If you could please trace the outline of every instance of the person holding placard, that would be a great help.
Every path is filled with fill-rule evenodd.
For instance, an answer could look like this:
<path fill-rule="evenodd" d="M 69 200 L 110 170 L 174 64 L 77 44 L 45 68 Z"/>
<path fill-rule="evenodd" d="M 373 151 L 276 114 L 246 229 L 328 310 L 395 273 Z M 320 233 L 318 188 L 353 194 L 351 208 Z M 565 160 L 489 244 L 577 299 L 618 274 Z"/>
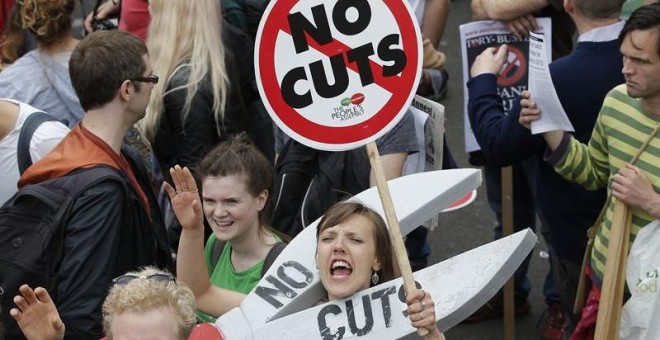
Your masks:
<path fill-rule="evenodd" d="M 660 121 L 660 81 L 657 76 L 660 71 L 660 55 L 658 48 L 660 37 L 660 4 L 656 3 L 638 8 L 625 24 L 619 36 L 620 51 L 623 55 L 623 74 L 627 83 L 616 87 L 607 94 L 588 145 L 584 144 L 563 131 L 550 131 L 542 134 L 548 145 L 545 158 L 562 176 L 589 189 L 607 188 L 614 198 L 606 202 L 607 210 L 596 234 L 589 269 L 593 285 L 574 338 L 580 339 L 592 337 L 596 322 L 596 312 L 598 308 L 606 261 L 612 260 L 606 257 L 611 231 L 615 201 L 619 200 L 627 205 L 632 212 L 632 222 L 630 233 L 631 243 L 641 228 L 660 217 L 660 171 L 657 160 L 660 156 L 660 139 L 656 136 Z M 524 93 L 521 103 L 522 109 L 519 122 L 527 127 L 542 115 L 529 93 Z M 636 153 L 639 157 L 634 165 L 629 164 Z"/>
<path fill-rule="evenodd" d="M 526 39 L 530 31 L 538 31 L 537 17 L 549 17 L 552 21 L 552 55 L 553 59 L 565 56 L 571 52 L 573 45 L 572 38 L 575 31 L 575 25 L 564 8 L 562 0 L 472 0 L 471 5 L 473 20 L 500 20 L 517 39 Z M 513 192 L 514 230 L 530 227 L 536 229 L 536 214 L 539 209 L 535 174 L 536 170 L 533 161 L 528 161 L 523 157 L 519 157 L 517 161 L 506 163 L 513 166 Z M 490 145 L 482 139 L 478 139 L 481 150 L 470 152 L 470 162 L 474 165 L 483 165 L 489 204 L 497 217 L 496 237 L 501 236 L 502 214 L 502 185 L 501 166 L 504 166 L 497 157 L 487 153 Z M 544 339 L 560 339 L 565 332 L 566 314 L 563 310 L 561 294 L 555 283 L 554 272 L 549 270 L 543 283 L 543 292 L 548 310 L 548 316 L 546 326 L 543 332 Z M 516 315 L 522 315 L 529 312 L 529 305 L 527 301 L 531 285 L 527 276 L 529 261 L 527 261 L 517 270 L 514 280 Z M 502 295 L 498 294 L 493 300 L 483 307 L 468 321 L 479 321 L 501 315 L 503 302 Z M 547 244 L 552 243 L 552 234 L 545 222 L 538 226 Z M 552 268 L 555 253 L 550 250 L 549 261 Z M 507 114 L 513 109 L 506 109 Z M 515 143 L 515 147 L 521 146 Z"/>
<path fill-rule="evenodd" d="M 566 180 L 554 171 L 551 165 L 543 161 L 543 154 L 547 146 L 541 136 L 534 136 L 519 124 L 520 107 L 517 102 L 506 116 L 497 95 L 497 74 L 505 62 L 507 50 L 505 46 L 486 50 L 474 61 L 472 68 L 472 78 L 468 83 L 469 99 L 468 112 L 473 131 L 486 157 L 497 165 L 505 166 L 532 157 L 534 164 L 535 189 L 540 219 L 549 229 L 551 238 L 547 240 L 551 256 L 551 268 L 564 308 L 561 312 L 570 316 L 580 275 L 580 267 L 586 243 L 586 231 L 595 221 L 605 200 L 606 192 L 604 188 L 596 191 L 586 189 Z M 620 71 L 622 64 L 617 39 L 623 25 L 619 18 L 623 0 L 604 0 L 594 3 L 583 0 L 568 0 L 565 7 L 577 25 L 580 34 L 575 50 L 570 55 L 558 59 L 550 64 L 550 73 L 560 101 L 575 129 L 575 137 L 582 142 L 588 142 L 603 100 L 610 89 L 624 81 Z M 567 333 L 573 328 L 569 325 Z M 573 317 L 576 324 L 578 318 Z"/>
<path fill-rule="evenodd" d="M 345 298 L 365 289 L 390 280 L 395 277 L 392 246 L 386 224 L 380 215 L 370 208 L 358 202 L 339 202 L 331 207 L 326 211 L 318 225 L 317 234 L 316 262 L 321 282 L 327 293 L 328 301 Z M 429 331 L 424 339 L 443 339 L 435 321 L 435 305 L 429 293 L 418 289 L 413 295 L 407 297 L 408 311 L 412 326 L 416 328 L 423 328 Z"/>

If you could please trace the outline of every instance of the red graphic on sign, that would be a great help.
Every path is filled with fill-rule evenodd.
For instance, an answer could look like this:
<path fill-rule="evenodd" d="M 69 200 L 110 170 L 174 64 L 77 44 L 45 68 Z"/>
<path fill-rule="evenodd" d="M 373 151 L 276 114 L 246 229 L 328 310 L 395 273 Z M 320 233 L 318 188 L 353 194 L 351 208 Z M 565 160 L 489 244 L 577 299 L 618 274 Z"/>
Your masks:
<path fill-rule="evenodd" d="M 360 78 L 364 84 L 361 71 L 367 68 L 371 71 L 372 83 L 392 94 L 389 98 L 384 98 L 382 108 L 367 119 L 357 124 L 346 126 L 328 126 L 311 121 L 302 115 L 292 104 L 292 99 L 282 94 L 283 80 L 278 80 L 276 71 L 275 56 L 278 40 L 292 38 L 292 28 L 289 23 L 289 15 L 300 11 L 306 0 L 280 0 L 271 2 L 261 23 L 255 53 L 260 89 L 265 104 L 274 120 L 285 131 L 292 132 L 292 137 L 303 143 L 318 149 L 341 150 L 343 145 L 367 142 L 376 135 L 382 135 L 384 129 L 394 121 L 400 119 L 409 105 L 419 80 L 418 72 L 421 62 L 419 32 L 411 12 L 404 1 L 398 0 L 369 1 L 370 6 L 385 6 L 394 18 L 398 32 L 396 42 L 384 44 L 388 46 L 400 46 L 406 67 L 394 74 L 389 74 L 387 69 L 390 65 L 377 63 L 373 59 L 378 59 L 381 48 L 372 36 L 354 35 L 364 44 L 373 43 L 372 57 L 368 58 L 362 65 L 351 58 L 350 53 L 365 46 L 349 46 L 333 37 L 329 42 L 319 43 L 306 33 L 306 41 L 310 49 L 318 51 L 333 62 L 332 58 L 343 52 L 344 68 L 360 74 Z M 314 90 L 312 81 L 306 73 L 310 67 L 298 73 L 299 82 Z M 358 104 L 365 100 L 365 96 L 361 94 L 351 98 L 351 103 Z M 341 93 L 334 102 L 340 103 L 345 94 Z M 371 25 L 384 25 L 372 18 Z M 309 16 L 310 22 L 318 17 Z M 328 18 L 332 26 L 333 15 Z M 323 3 L 331 7 L 333 2 Z M 332 108 L 324 107 L 329 113 Z M 295 96 L 302 97 L 298 92 Z M 291 50 L 292 55 L 297 52 Z"/>
<path fill-rule="evenodd" d="M 504 65 L 502 70 L 497 78 L 497 84 L 502 87 L 511 86 L 515 84 L 521 80 L 527 71 L 527 63 L 526 59 L 523 54 L 518 48 L 509 45 L 508 50 L 508 60 Z"/>

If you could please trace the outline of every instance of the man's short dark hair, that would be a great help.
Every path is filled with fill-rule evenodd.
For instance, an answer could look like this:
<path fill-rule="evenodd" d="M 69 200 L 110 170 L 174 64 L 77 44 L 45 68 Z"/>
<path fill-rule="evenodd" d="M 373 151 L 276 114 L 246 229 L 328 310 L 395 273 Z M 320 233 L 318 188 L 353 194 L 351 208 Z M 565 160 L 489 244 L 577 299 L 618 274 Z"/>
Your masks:
<path fill-rule="evenodd" d="M 128 79 L 142 76 L 146 69 L 143 57 L 148 54 L 146 46 L 142 40 L 125 32 L 114 30 L 107 31 L 97 31 L 84 38 L 73 51 L 69 63 L 69 70 L 72 84 L 78 96 L 82 107 L 85 111 L 105 105 L 114 99 L 122 82 Z"/>
<path fill-rule="evenodd" d="M 619 18 L 624 1 L 625 0 L 574 0 L 574 4 L 579 10 L 581 14 L 588 18 L 597 20 Z"/>
<path fill-rule="evenodd" d="M 619 44 L 622 45 L 627 35 L 633 31 L 642 30 L 642 31 L 656 29 L 660 34 L 660 1 L 655 3 L 640 7 L 632 13 L 630 17 L 626 22 L 622 30 L 619 35 Z M 657 50 L 660 55 L 660 39 L 656 39 L 656 44 Z"/>

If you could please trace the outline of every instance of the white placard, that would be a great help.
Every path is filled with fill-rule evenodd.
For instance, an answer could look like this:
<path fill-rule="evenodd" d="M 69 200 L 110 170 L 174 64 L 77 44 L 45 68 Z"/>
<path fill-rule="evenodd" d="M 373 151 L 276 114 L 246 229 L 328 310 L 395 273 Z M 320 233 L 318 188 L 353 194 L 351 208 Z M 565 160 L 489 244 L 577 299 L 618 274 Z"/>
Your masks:
<path fill-rule="evenodd" d="M 560 130 L 573 132 L 575 131 L 559 99 L 555 88 L 553 84 L 549 69 L 549 60 L 547 57 L 546 46 L 543 35 L 531 33 L 529 47 L 529 90 L 535 103 L 542 113 L 539 119 L 531 123 L 531 130 L 532 134 L 537 134 L 549 131 Z"/>

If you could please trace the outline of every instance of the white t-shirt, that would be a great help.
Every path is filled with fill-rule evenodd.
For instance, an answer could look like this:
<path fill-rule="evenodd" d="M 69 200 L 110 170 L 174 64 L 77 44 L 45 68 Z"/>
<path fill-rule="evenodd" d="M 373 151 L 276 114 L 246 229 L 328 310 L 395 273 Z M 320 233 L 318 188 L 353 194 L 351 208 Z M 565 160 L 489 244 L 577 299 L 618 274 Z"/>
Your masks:
<path fill-rule="evenodd" d="M 20 106 L 19 114 L 16 125 L 12 131 L 0 141 L 0 179 L 0 205 L 3 204 L 17 192 L 17 183 L 20 177 L 18 166 L 17 151 L 18 142 L 20 131 L 25 121 L 29 115 L 39 110 L 27 104 L 8 99 L 0 99 L 0 100 L 12 102 Z M 70 130 L 62 123 L 54 121 L 49 121 L 40 125 L 36 130 L 30 142 L 30 155 L 34 163 L 42 158 L 52 150 Z"/>
<path fill-rule="evenodd" d="M 419 27 L 421 28 L 425 8 L 426 0 L 408 0 L 409 3 L 416 17 Z"/>

